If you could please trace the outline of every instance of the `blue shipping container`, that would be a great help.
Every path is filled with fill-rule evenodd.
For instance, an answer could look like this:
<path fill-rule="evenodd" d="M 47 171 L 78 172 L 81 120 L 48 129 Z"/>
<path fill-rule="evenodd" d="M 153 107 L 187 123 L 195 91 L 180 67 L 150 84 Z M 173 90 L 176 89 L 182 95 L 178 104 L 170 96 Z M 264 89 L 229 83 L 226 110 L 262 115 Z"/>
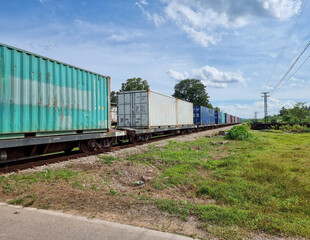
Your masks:
<path fill-rule="evenodd" d="M 207 107 L 201 106 L 194 106 L 194 124 L 197 125 L 208 125 L 210 124 L 209 115 L 209 109 Z"/>
<path fill-rule="evenodd" d="M 222 112 L 220 112 L 216 111 L 215 114 L 215 123 L 217 124 L 221 124 L 222 122 Z"/>
<path fill-rule="evenodd" d="M 215 124 L 215 111 L 213 109 L 209 109 L 209 117 L 211 126 L 213 124 Z"/>

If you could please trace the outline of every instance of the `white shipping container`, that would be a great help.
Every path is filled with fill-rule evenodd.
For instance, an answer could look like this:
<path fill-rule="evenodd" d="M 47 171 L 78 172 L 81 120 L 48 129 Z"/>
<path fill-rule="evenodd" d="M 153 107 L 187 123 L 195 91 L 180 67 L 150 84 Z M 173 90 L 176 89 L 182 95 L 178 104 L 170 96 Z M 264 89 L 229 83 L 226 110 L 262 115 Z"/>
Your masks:
<path fill-rule="evenodd" d="M 113 103 L 113 105 L 111 102 L 111 122 L 112 124 L 116 124 L 117 122 L 117 104 Z"/>
<path fill-rule="evenodd" d="M 150 91 L 132 91 L 130 92 L 120 92 L 118 95 L 118 127 L 141 128 L 175 127 L 178 126 L 177 116 L 178 118 L 177 109 L 177 100 L 174 98 Z"/>
<path fill-rule="evenodd" d="M 192 103 L 178 99 L 177 98 L 178 120 L 178 125 L 180 126 L 189 125 L 193 125 L 193 103 Z"/>

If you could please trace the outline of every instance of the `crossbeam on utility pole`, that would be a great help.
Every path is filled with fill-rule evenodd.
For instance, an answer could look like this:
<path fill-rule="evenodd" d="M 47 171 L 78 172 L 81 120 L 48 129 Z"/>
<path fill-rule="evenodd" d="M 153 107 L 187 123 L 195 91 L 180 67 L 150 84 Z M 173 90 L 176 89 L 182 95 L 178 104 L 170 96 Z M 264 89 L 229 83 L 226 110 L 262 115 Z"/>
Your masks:
<path fill-rule="evenodd" d="M 267 129 L 268 113 L 267 98 L 271 96 L 267 95 L 270 93 L 268 92 L 262 92 L 263 95 L 262 96 L 264 99 L 264 110 L 265 124 L 265 128 Z"/>

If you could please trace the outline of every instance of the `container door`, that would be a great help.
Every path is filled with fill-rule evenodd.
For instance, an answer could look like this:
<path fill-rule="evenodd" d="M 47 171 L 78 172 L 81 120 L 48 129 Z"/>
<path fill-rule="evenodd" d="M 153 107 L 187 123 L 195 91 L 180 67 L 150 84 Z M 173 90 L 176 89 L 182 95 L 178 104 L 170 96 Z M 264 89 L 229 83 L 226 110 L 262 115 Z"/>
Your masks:
<path fill-rule="evenodd" d="M 118 126 L 121 127 L 131 127 L 132 125 L 132 97 L 130 93 L 122 93 L 118 95 Z"/>
<path fill-rule="evenodd" d="M 146 91 L 142 92 L 136 92 L 132 95 L 133 99 L 132 98 L 133 104 L 132 122 L 132 126 L 139 128 L 144 128 L 148 127 L 148 92 L 144 92 Z"/>

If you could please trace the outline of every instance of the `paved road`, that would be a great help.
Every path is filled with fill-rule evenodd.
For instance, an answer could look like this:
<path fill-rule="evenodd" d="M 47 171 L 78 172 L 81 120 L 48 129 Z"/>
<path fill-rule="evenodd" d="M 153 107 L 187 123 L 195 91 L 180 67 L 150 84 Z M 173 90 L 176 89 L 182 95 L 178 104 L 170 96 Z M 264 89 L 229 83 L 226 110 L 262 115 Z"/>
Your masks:
<path fill-rule="evenodd" d="M 101 220 L 89 219 L 83 217 L 79 217 L 67 214 L 43 210 L 39 210 L 32 208 L 23 208 L 0 203 L 0 240 L 74 240 L 83 240 L 87 239 L 96 240 L 155 240 L 192 240 L 192 238 L 166 233 L 121 224 L 113 223 Z"/>

